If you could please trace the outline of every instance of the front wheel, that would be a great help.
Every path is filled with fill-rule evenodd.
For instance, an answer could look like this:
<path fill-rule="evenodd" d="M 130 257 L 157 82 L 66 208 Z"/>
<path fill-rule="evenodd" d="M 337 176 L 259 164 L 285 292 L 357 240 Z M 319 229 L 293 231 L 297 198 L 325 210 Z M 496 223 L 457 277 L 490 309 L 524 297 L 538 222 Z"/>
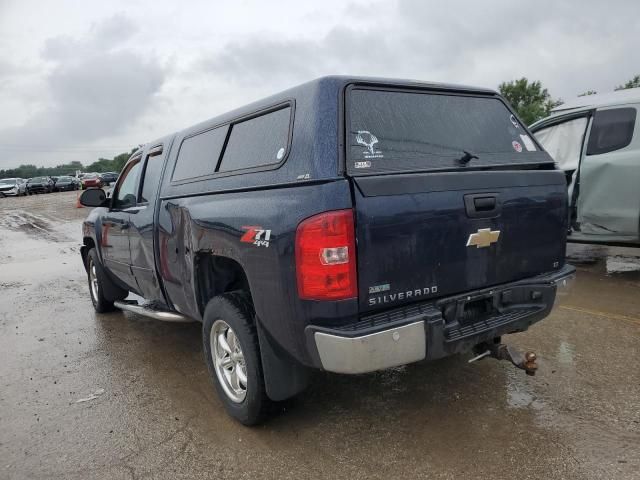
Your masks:
<path fill-rule="evenodd" d="M 114 301 L 126 298 L 128 292 L 116 286 L 107 276 L 102 267 L 95 248 L 92 248 L 88 253 L 86 259 L 86 268 L 87 272 L 90 296 L 95 310 L 99 313 L 105 313 L 115 310 Z M 110 293 L 110 297 L 104 294 Z"/>
<path fill-rule="evenodd" d="M 203 322 L 203 349 L 208 369 L 219 397 L 229 415 L 245 425 L 254 425 L 263 420 L 271 403 L 266 395 L 256 328 L 254 322 L 254 314 L 249 295 L 243 292 L 232 292 L 215 297 L 208 304 L 205 310 Z"/>

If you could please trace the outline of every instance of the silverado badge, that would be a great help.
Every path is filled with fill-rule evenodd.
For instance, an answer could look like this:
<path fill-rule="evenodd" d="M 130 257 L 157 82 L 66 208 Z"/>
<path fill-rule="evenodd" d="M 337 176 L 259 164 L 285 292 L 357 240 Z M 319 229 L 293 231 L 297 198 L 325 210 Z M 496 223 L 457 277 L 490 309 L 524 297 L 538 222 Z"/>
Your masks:
<path fill-rule="evenodd" d="M 470 234 L 466 246 L 468 247 L 472 246 L 476 246 L 476 248 L 480 248 L 489 247 L 493 243 L 497 242 L 500 234 L 500 230 L 493 231 L 489 228 L 484 229 L 480 229 L 475 233 Z"/>

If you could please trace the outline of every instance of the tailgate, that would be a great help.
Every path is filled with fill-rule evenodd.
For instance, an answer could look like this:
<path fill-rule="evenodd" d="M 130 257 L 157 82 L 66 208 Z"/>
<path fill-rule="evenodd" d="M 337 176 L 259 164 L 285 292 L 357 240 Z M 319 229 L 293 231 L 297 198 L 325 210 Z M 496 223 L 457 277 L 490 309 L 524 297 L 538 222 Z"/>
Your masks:
<path fill-rule="evenodd" d="M 515 170 L 507 171 L 428 173 L 352 177 L 354 184 L 358 262 L 359 303 L 362 311 L 396 306 L 405 303 L 454 294 L 513 281 L 561 268 L 564 264 L 566 231 L 566 182 L 562 172 L 551 170 Z"/>
<path fill-rule="evenodd" d="M 566 183 L 563 172 L 554 169 L 553 161 L 496 93 L 459 87 L 404 87 L 355 84 L 347 88 L 345 108 L 346 140 L 345 172 L 353 183 L 358 257 L 359 304 L 363 311 L 389 307 L 460 293 L 513 281 L 561 268 L 564 263 L 566 228 Z"/>

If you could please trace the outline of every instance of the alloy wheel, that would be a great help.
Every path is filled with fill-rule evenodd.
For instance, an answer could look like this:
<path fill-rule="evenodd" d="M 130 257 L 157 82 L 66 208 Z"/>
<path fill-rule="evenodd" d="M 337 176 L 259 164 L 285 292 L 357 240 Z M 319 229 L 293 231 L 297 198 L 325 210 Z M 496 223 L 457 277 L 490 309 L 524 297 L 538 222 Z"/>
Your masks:
<path fill-rule="evenodd" d="M 92 299 L 93 297 L 94 302 L 97 302 L 99 298 L 99 286 L 97 274 L 96 266 L 93 260 L 89 260 L 89 282 L 91 293 Z"/>
<path fill-rule="evenodd" d="M 215 321 L 211 329 L 210 340 L 211 352 L 217 378 L 225 393 L 232 402 L 236 403 L 240 403 L 245 399 L 247 390 L 247 372 L 244 355 L 241 348 L 240 342 L 232 328 L 223 320 L 220 319 Z"/>

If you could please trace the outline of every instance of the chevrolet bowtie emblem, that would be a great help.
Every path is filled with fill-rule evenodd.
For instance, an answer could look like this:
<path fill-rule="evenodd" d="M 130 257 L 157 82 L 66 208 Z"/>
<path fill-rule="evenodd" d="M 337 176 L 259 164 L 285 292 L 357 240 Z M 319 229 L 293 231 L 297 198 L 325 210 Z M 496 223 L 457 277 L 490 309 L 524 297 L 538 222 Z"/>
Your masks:
<path fill-rule="evenodd" d="M 497 242 L 500 234 L 500 230 L 493 231 L 489 228 L 484 229 L 480 229 L 475 233 L 470 234 L 466 245 L 467 247 L 474 246 L 480 248 L 489 247 L 493 243 Z"/>

